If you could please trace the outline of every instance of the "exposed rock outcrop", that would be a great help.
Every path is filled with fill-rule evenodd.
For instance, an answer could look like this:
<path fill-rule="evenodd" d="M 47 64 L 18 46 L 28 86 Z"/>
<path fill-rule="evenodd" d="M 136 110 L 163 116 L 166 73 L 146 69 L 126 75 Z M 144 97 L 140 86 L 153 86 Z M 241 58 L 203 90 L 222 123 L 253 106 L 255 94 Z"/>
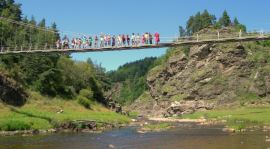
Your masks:
<path fill-rule="evenodd" d="M 150 71 L 147 78 L 147 84 L 149 88 L 149 94 L 151 95 L 153 108 L 147 108 L 149 109 L 158 109 L 159 113 L 163 110 L 164 116 L 180 115 L 193 112 L 199 110 L 208 110 L 221 105 L 226 105 L 245 102 L 262 98 L 267 98 L 270 92 L 270 76 L 267 56 L 264 58 L 256 59 L 256 50 L 248 48 L 250 43 L 244 44 L 236 44 L 205 45 L 190 47 L 189 52 L 185 54 L 180 48 L 169 57 L 165 65 L 158 66 Z M 179 104 L 175 104 L 174 101 L 178 101 Z M 168 101 L 165 105 L 163 101 Z M 154 110 L 151 112 L 156 113 Z"/>
<path fill-rule="evenodd" d="M 26 94 L 21 85 L 20 85 L 13 80 L 7 77 L 7 76 L 0 72 L 0 101 L 1 99 L 4 103 L 15 106 L 22 106 L 26 101 L 27 94 Z"/>
<path fill-rule="evenodd" d="M 165 117 L 178 116 L 186 114 L 191 114 L 195 112 L 195 111 L 202 110 L 211 110 L 215 107 L 213 106 L 215 105 L 207 103 L 206 101 L 201 100 L 199 101 L 186 101 L 176 102 L 178 101 L 173 102 L 169 108 L 168 108 L 164 114 Z"/>

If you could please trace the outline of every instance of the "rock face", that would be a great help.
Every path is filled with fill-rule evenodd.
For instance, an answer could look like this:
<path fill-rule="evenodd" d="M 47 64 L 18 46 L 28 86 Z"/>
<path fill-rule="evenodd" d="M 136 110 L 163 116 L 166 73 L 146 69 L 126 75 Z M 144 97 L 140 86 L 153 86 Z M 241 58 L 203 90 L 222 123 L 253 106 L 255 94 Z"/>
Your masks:
<path fill-rule="evenodd" d="M 191 113 L 198 110 L 208 110 L 221 105 L 227 105 L 254 100 L 258 100 L 260 98 L 267 98 L 270 93 L 270 69 L 268 59 L 263 53 L 260 59 L 256 58 L 258 54 L 255 47 L 250 48 L 249 43 L 245 44 L 247 45 L 237 44 L 206 45 L 191 47 L 189 48 L 189 52 L 185 52 L 180 48 L 175 50 L 173 54 L 168 59 L 165 65 L 155 67 L 155 68 L 150 71 L 147 77 L 147 83 L 152 100 L 151 104 L 153 107 L 152 109 L 159 109 L 159 112 L 163 110 L 163 114 L 167 116 L 180 115 L 187 113 Z M 168 101 L 165 105 L 163 101 Z M 175 101 L 178 101 L 176 105 Z"/>
<path fill-rule="evenodd" d="M 13 80 L 9 78 L 0 72 L 0 101 L 1 99 L 4 103 L 15 106 L 22 106 L 26 101 L 26 96 L 27 96 L 22 87 L 17 83 Z"/>
<path fill-rule="evenodd" d="M 186 101 L 176 102 L 178 101 L 173 102 L 169 108 L 165 111 L 164 116 L 166 117 L 177 116 L 187 114 L 191 114 L 195 112 L 195 111 L 202 110 L 211 110 L 215 107 L 214 106 L 213 104 L 209 104 L 202 100 L 200 101 Z"/>

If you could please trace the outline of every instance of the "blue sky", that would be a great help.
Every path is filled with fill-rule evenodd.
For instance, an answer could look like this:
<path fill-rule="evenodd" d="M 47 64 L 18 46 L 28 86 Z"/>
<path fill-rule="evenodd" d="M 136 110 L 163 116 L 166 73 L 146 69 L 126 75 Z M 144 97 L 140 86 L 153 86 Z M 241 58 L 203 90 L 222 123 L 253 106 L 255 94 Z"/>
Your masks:
<path fill-rule="evenodd" d="M 139 32 L 137 33 L 147 32 L 154 32 L 158 31 L 162 36 L 174 36 L 178 34 L 178 25 L 185 25 L 185 23 L 189 17 L 197 12 L 206 9 L 211 13 L 219 17 L 225 9 L 228 11 L 231 17 L 237 16 L 240 22 L 246 25 L 249 30 L 257 29 L 270 31 L 270 13 L 269 8 L 270 4 L 270 0 L 78 0 L 74 1 L 70 0 L 17 0 L 15 1 L 21 3 L 24 15 L 30 17 L 33 15 L 38 21 L 45 17 L 48 25 L 53 22 L 57 23 L 59 30 L 91 34 L 96 34 L 101 32 L 113 34 Z M 111 52 L 89 53 L 73 54 L 72 57 L 76 60 L 85 60 L 90 57 L 94 61 L 101 64 L 108 70 L 112 70 L 125 63 L 151 56 L 160 56 L 166 52 L 166 49 L 147 49 L 149 50 Z"/>

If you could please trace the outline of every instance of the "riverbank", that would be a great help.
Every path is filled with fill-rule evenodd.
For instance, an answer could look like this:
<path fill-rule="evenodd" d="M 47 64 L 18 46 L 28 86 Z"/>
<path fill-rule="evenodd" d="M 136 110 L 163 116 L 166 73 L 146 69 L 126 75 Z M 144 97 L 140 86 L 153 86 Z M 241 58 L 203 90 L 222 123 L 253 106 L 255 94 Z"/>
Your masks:
<path fill-rule="evenodd" d="M 17 131 L 26 132 L 37 132 L 37 130 L 49 132 L 53 132 L 58 129 L 60 129 L 63 125 L 68 124 L 73 121 L 81 120 L 86 121 L 92 121 L 96 123 L 95 126 L 99 131 L 99 128 L 104 128 L 105 126 L 100 124 L 107 124 L 113 127 L 120 126 L 129 123 L 130 119 L 127 117 L 116 113 L 111 111 L 99 104 L 95 102 L 91 103 L 91 109 L 87 109 L 79 104 L 74 100 L 66 100 L 58 98 L 51 99 L 40 95 L 36 93 L 32 93 L 29 98 L 29 99 L 25 105 L 21 107 L 16 107 L 10 106 L 0 103 L 0 131 L 5 132 L 13 132 Z M 84 125 L 78 124 L 78 127 L 87 127 Z"/>
<path fill-rule="evenodd" d="M 221 108 L 212 110 L 196 112 L 192 114 L 187 114 L 176 118 L 183 119 L 196 119 L 194 120 L 202 119 L 206 119 L 206 121 L 210 124 L 222 123 L 226 125 L 229 128 L 234 129 L 237 131 L 241 131 L 245 130 L 249 128 L 260 128 L 264 130 L 269 130 L 270 128 L 270 116 L 269 118 L 270 112 L 270 106 L 266 105 L 255 105 L 253 106 L 232 107 L 228 108 Z"/>
<path fill-rule="evenodd" d="M 224 126 L 223 131 L 230 132 L 234 132 L 253 131 L 257 130 L 266 131 L 270 130 L 270 105 L 255 105 L 251 106 L 220 107 L 216 109 L 210 110 L 198 111 L 192 114 L 186 114 L 182 116 L 165 118 L 161 117 L 149 117 L 148 120 L 158 123 L 158 125 L 149 128 L 154 128 L 152 131 L 159 130 L 159 125 L 164 126 L 160 124 L 167 123 L 191 123 L 196 125 L 211 126 Z M 145 128 L 149 130 L 148 127 Z"/>

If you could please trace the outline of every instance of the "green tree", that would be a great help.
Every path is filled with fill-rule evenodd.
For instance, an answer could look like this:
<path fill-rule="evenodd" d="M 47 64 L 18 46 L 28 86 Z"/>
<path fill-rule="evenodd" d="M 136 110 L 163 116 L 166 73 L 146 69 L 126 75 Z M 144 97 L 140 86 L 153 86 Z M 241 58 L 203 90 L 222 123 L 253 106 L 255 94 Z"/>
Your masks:
<path fill-rule="evenodd" d="M 232 23 L 236 26 L 240 24 L 237 18 L 235 16 L 234 21 L 234 23 Z"/>
<path fill-rule="evenodd" d="M 187 22 L 186 29 L 187 34 L 190 35 L 203 29 L 213 25 L 216 23 L 216 17 L 214 15 L 208 14 L 210 13 L 206 10 L 204 10 L 202 14 L 201 12 L 196 13 L 196 15 L 195 16 L 191 16 Z"/>
<path fill-rule="evenodd" d="M 179 35 L 180 37 L 184 37 L 186 34 L 186 30 L 183 28 L 185 27 L 179 26 Z"/>
<path fill-rule="evenodd" d="M 193 32 L 193 30 L 194 26 L 193 28 L 194 24 L 194 16 L 191 16 L 187 22 L 186 28 L 188 36 L 189 34 L 190 36 Z"/>
<path fill-rule="evenodd" d="M 59 92 L 60 91 L 64 90 L 63 80 L 62 79 L 60 70 L 54 68 L 52 69 L 48 69 L 50 70 L 46 71 L 40 75 L 38 80 L 36 81 L 35 86 L 37 90 L 44 94 L 52 96 L 56 96 Z"/>
<path fill-rule="evenodd" d="M 231 25 L 231 21 L 230 17 L 227 12 L 226 9 L 223 13 L 223 14 L 219 21 L 222 26 L 227 27 Z"/>
<path fill-rule="evenodd" d="M 215 16 L 214 15 L 210 15 L 208 11 L 207 10 L 203 10 L 205 11 L 201 14 L 202 28 L 206 28 L 214 24 L 215 20 Z"/>
<path fill-rule="evenodd" d="M 155 66 L 156 58 L 145 58 L 145 59 L 126 64 L 122 66 L 119 67 L 116 71 L 112 71 L 107 73 L 108 77 L 112 80 L 113 86 L 115 82 L 116 86 L 118 86 L 120 82 L 121 86 L 119 93 L 114 95 L 114 100 L 115 100 L 122 104 L 130 103 L 132 102 L 140 96 L 147 88 L 146 79 L 146 75 L 149 70 Z"/>

